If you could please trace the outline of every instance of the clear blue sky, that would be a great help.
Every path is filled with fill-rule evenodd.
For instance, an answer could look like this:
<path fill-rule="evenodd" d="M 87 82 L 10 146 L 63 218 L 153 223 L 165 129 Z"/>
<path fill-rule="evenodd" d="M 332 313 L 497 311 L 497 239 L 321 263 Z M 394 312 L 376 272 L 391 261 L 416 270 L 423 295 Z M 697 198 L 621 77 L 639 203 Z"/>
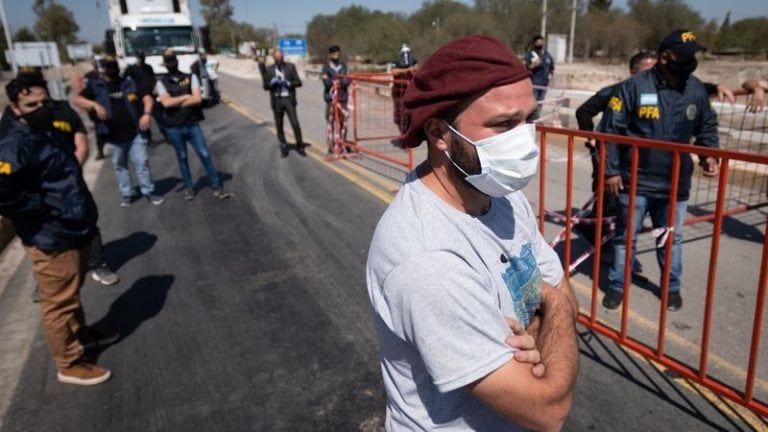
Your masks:
<path fill-rule="evenodd" d="M 273 1 L 231 0 L 235 13 L 234 19 L 241 21 L 248 22 L 258 27 L 271 27 L 276 25 L 280 33 L 303 33 L 307 22 L 316 14 L 331 14 L 348 5 L 357 4 L 373 9 L 410 13 L 420 8 L 422 2 L 417 0 L 361 0 L 353 1 L 341 0 L 337 1 L 325 0 L 289 0 Z M 108 23 L 106 7 L 108 0 L 58 0 L 58 2 L 72 10 L 80 28 L 79 38 L 93 42 L 101 42 Z M 768 16 L 768 0 L 688 0 L 689 5 L 700 12 L 705 19 L 715 18 L 719 21 L 723 18 L 728 10 L 732 10 L 732 21 L 755 16 Z M 10 28 L 14 32 L 23 26 L 33 27 L 35 16 L 31 9 L 32 0 L 5 0 Z M 198 24 L 202 22 L 199 13 L 199 0 L 191 0 L 193 19 Z M 626 8 L 626 0 L 614 0 L 614 6 Z M 460 0 L 465 3 L 473 4 L 473 0 Z"/>

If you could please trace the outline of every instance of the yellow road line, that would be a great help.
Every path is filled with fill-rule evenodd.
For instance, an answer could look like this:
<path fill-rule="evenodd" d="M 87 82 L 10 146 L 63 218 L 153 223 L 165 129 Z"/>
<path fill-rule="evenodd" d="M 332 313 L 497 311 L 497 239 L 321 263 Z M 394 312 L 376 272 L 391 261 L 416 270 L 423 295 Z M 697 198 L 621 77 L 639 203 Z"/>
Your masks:
<path fill-rule="evenodd" d="M 759 416 L 742 406 L 720 397 L 705 387 L 686 379 L 677 379 L 676 382 L 682 387 L 705 398 L 719 410 L 729 416 L 746 422 L 757 431 L 768 432 L 764 423 Z M 323 146 L 312 140 L 305 140 L 312 145 L 308 155 L 336 173 L 340 175 L 387 204 L 393 200 L 393 195 L 359 176 L 326 161 L 322 151 L 316 150 Z M 708 357 L 710 362 L 740 378 L 746 378 L 746 371 L 730 363 L 721 357 L 712 354 Z M 234 110 L 257 123 L 262 124 L 267 122 L 267 120 L 229 98 L 223 97 L 223 101 Z M 688 351 L 695 352 L 699 351 L 699 346 L 670 331 L 666 331 L 666 337 L 669 342 L 679 345 Z M 639 326 L 648 329 L 655 329 L 654 322 L 633 311 L 629 311 L 629 318 Z M 669 369 L 628 349 L 620 347 L 626 352 L 648 361 L 659 371 L 665 372 Z M 571 281 L 572 286 L 582 294 L 587 296 L 591 295 L 591 288 L 577 281 Z M 758 378 L 755 381 L 755 386 L 768 392 L 768 383 Z M 276 134 L 275 128 L 270 126 L 269 130 Z"/>
<path fill-rule="evenodd" d="M 359 187 L 387 204 L 393 200 L 393 194 L 365 179 L 361 176 L 347 170 L 340 168 L 334 164 L 328 163 L 325 159 L 323 152 L 319 150 L 322 146 L 314 140 L 306 139 L 305 141 L 310 144 L 308 155 L 313 159 L 322 163 L 322 165 L 340 175 Z M 223 96 L 221 100 L 234 110 L 246 117 L 260 124 L 267 123 L 267 120 L 229 98 Z M 271 132 L 276 133 L 275 127 L 268 127 Z"/>

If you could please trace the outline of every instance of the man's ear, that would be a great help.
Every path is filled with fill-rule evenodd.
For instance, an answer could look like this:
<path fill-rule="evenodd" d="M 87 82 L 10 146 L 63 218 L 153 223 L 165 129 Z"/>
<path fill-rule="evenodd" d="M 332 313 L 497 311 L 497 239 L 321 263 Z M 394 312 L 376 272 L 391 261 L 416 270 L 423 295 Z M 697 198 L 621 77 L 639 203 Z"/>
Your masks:
<path fill-rule="evenodd" d="M 9 105 L 13 114 L 14 114 L 15 118 L 18 119 L 21 117 L 21 111 L 20 111 L 15 103 L 11 102 Z"/>
<path fill-rule="evenodd" d="M 444 121 L 434 118 L 425 121 L 424 128 L 428 143 L 435 146 L 437 150 L 443 152 L 449 149 L 450 142 L 446 141 L 449 133 L 449 130 Z"/>
<path fill-rule="evenodd" d="M 669 53 L 666 51 L 665 51 L 660 54 L 658 59 L 658 63 L 666 64 L 670 62 Z"/>

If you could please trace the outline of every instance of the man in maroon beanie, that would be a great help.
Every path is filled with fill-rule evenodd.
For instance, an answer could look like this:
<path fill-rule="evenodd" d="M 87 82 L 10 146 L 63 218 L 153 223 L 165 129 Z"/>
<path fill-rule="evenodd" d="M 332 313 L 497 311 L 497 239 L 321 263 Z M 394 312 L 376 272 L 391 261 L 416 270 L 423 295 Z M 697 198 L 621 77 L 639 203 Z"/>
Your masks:
<path fill-rule="evenodd" d="M 469 36 L 452 41 L 435 52 L 416 73 L 405 94 L 405 144 L 414 148 L 426 140 L 428 159 L 409 174 L 407 180 L 379 222 L 370 249 L 367 268 L 368 289 L 380 345 L 382 371 L 388 397 L 386 430 L 462 430 L 505 431 L 521 429 L 554 430 L 561 428 L 570 409 L 579 362 L 574 320 L 579 308 L 557 257 L 537 229 L 534 213 L 521 190 L 536 173 L 539 159 L 534 127 L 524 121 L 536 107 L 529 74 L 514 52 L 500 41 L 484 36 Z"/>

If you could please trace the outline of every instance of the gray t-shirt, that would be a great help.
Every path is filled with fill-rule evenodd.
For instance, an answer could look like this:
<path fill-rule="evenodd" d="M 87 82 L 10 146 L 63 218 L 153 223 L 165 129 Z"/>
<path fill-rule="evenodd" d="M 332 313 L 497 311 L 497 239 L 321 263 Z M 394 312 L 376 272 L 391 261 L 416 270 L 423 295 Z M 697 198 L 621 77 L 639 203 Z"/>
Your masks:
<path fill-rule="evenodd" d="M 508 317 L 527 323 L 538 306 L 541 280 L 556 286 L 564 276 L 558 257 L 538 232 L 534 213 L 521 191 L 504 198 L 493 198 L 490 211 L 479 217 L 470 216 L 451 207 L 431 192 L 413 172 L 379 222 L 370 249 L 367 267 L 367 283 L 380 345 L 381 365 L 388 398 L 386 426 L 388 431 L 436 430 L 464 431 L 469 430 L 496 431 L 518 429 L 466 392 L 464 387 L 487 375 L 511 360 L 514 350 L 505 343 L 505 338 L 511 333 L 503 318 Z"/>

